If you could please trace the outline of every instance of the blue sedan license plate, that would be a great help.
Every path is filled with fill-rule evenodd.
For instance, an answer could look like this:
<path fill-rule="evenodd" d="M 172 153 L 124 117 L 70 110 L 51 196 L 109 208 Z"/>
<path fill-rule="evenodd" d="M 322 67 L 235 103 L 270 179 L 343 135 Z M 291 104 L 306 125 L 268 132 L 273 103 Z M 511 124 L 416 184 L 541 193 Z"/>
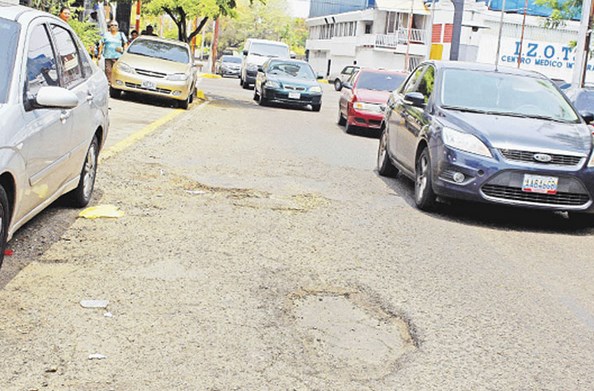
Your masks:
<path fill-rule="evenodd" d="M 525 192 L 539 193 L 546 194 L 557 194 L 558 178 L 554 177 L 542 176 L 536 175 L 524 174 L 522 189 Z"/>

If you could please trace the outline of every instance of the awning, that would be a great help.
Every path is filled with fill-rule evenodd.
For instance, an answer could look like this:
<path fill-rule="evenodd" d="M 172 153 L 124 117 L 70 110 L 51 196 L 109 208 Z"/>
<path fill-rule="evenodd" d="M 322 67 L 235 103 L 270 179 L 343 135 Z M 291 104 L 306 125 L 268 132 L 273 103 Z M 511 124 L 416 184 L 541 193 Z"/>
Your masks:
<path fill-rule="evenodd" d="M 413 8 L 413 14 L 424 15 L 429 15 L 430 11 L 425 7 L 423 0 L 375 0 L 377 10 L 396 12 L 401 13 L 411 13 L 411 4 Z"/>

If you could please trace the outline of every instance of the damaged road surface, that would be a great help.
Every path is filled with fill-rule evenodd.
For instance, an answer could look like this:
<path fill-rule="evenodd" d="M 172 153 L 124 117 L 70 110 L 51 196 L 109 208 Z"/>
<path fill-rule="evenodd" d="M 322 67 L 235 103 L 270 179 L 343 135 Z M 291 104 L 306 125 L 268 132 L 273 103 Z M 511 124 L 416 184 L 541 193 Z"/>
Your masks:
<path fill-rule="evenodd" d="M 239 88 L 236 80 L 220 79 L 201 83 L 210 102 L 176 117 L 155 132 L 104 162 L 97 176 L 97 195 L 92 205 L 111 205 L 121 212 L 117 218 L 81 218 L 55 210 L 43 220 L 61 227 L 60 233 L 0 290 L 0 390 L 557 390 L 589 390 L 594 382 L 594 265 L 592 228 L 573 228 L 564 214 L 537 213 L 473 205 L 450 205 L 431 215 L 414 208 L 412 184 L 404 178 L 381 179 L 374 170 L 378 139 L 364 134 L 348 135 L 335 122 L 338 94 L 326 85 L 322 112 L 258 106 L 252 99 L 253 92 Z M 19 240 L 22 247 L 34 232 Z"/>

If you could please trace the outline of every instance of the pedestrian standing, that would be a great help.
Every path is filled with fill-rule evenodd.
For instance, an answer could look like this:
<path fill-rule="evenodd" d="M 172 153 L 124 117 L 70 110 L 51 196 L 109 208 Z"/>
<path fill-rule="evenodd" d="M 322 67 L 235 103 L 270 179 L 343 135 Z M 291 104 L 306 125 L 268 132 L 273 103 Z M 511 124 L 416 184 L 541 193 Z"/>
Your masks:
<path fill-rule="evenodd" d="M 118 30 L 118 22 L 114 20 L 109 23 L 109 30 L 103 35 L 99 51 L 99 58 L 104 57 L 105 61 L 105 72 L 109 83 L 111 86 L 111 72 L 114 64 L 124 51 L 128 45 L 128 41 L 124 34 Z"/>
<path fill-rule="evenodd" d="M 69 9 L 70 8 L 65 6 L 60 9 L 60 11 L 58 17 L 64 21 L 64 22 L 68 23 L 71 16 L 71 10 Z"/>

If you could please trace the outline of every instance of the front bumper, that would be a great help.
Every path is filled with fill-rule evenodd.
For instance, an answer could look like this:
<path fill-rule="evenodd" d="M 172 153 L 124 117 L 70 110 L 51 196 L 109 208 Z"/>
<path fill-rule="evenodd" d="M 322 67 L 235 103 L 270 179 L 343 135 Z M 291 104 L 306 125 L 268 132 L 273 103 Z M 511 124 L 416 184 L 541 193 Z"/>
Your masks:
<path fill-rule="evenodd" d="M 431 147 L 434 191 L 437 195 L 450 198 L 539 209 L 570 211 L 579 211 L 594 213 L 594 168 L 586 168 L 587 158 L 581 160 L 579 164 L 568 166 L 514 161 L 505 159 L 499 150 L 491 150 L 495 158 L 487 158 L 450 148 L 440 143 Z M 547 194 L 523 191 L 522 187 L 525 174 L 558 178 L 557 190 L 556 194 Z M 453 179 L 456 173 L 464 174 L 464 180 L 458 183 Z"/>
<path fill-rule="evenodd" d="M 184 81 L 173 81 L 162 78 L 151 77 L 122 72 L 115 66 L 112 71 L 111 82 L 112 87 L 119 90 L 133 92 L 185 101 L 191 92 L 191 82 L 190 78 Z M 147 88 L 146 84 L 154 84 Z M 143 82 L 149 82 L 144 85 Z"/>
<path fill-rule="evenodd" d="M 381 125 L 385 114 L 382 113 L 367 111 L 358 110 L 351 107 L 348 114 L 347 121 L 348 125 L 372 129 L 381 129 Z"/>
<path fill-rule="evenodd" d="M 288 90 L 273 88 L 264 88 L 263 92 L 266 99 L 270 101 L 284 104 L 289 105 L 303 106 L 311 104 L 312 105 L 317 105 L 321 104 L 321 99 L 322 95 L 321 93 L 288 91 Z M 289 97 L 289 95 L 296 96 L 295 93 L 299 94 L 299 97 Z"/>

